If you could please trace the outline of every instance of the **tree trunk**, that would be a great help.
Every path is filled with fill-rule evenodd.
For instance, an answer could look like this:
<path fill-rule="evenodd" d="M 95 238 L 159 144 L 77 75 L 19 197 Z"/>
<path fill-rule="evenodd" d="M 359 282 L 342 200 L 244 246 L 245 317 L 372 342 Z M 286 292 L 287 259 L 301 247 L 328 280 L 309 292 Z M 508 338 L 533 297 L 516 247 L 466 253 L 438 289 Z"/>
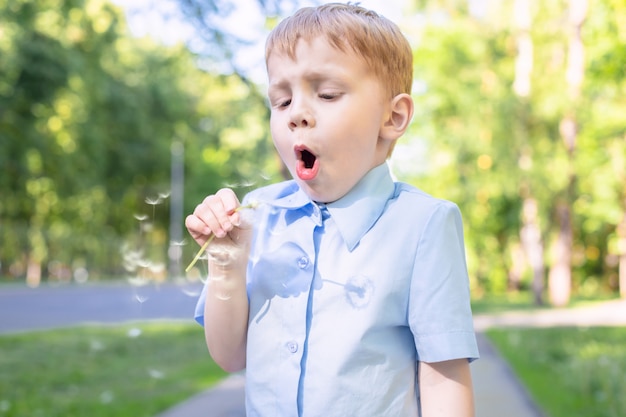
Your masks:
<path fill-rule="evenodd" d="M 574 152 L 576 147 L 577 131 L 577 123 L 573 110 L 564 116 L 560 124 L 560 133 L 567 152 L 569 161 L 568 184 L 564 192 L 564 196 L 557 204 L 556 213 L 559 227 L 557 238 L 553 247 L 554 260 L 549 275 L 549 287 L 550 301 L 557 306 L 562 306 L 569 303 L 571 292 L 571 266 L 573 238 L 571 215 L 571 206 L 574 196 L 574 184 L 575 180 L 574 165 Z M 581 29 L 586 17 L 588 8 L 587 0 L 569 0 L 569 37 L 568 58 L 566 72 L 566 79 L 570 100 L 575 105 L 579 98 L 581 87 L 584 77 L 584 47 L 581 34 Z"/>
<path fill-rule="evenodd" d="M 560 201 L 557 207 L 557 214 L 559 226 L 558 236 L 553 247 L 553 262 L 549 274 L 549 290 L 550 302 L 556 306 L 563 306 L 569 303 L 571 292 L 571 270 L 572 248 L 572 228 L 569 201 Z"/>
<path fill-rule="evenodd" d="M 523 200 L 522 216 L 522 226 L 519 233 L 522 247 L 532 271 L 532 289 L 535 305 L 543 305 L 544 275 L 544 248 L 542 235 L 539 223 L 539 216 L 538 203 L 532 196 L 529 185 L 526 183 L 519 189 Z M 515 64 L 515 78 L 513 84 L 513 90 L 517 96 L 524 100 L 531 94 L 531 78 L 533 66 L 533 43 L 530 34 L 532 23 L 530 4 L 529 0 L 515 0 L 513 7 L 513 22 L 516 35 L 517 53 Z M 527 143 L 529 134 L 528 126 L 524 124 L 521 132 L 523 142 Z M 531 160 L 531 155 L 520 155 L 520 160 Z M 520 114 L 520 119 L 525 122 L 527 118 L 525 114 Z M 527 163 L 520 164 L 523 170 L 526 165 L 530 169 Z"/>
<path fill-rule="evenodd" d="M 522 216 L 523 220 L 523 225 L 520 232 L 520 239 L 530 266 L 532 271 L 532 290 L 535 305 L 543 305 L 544 275 L 544 254 L 543 241 L 539 224 L 538 211 L 537 203 L 535 199 L 528 197 L 524 200 Z"/>
<path fill-rule="evenodd" d="M 39 286 L 41 282 L 42 268 L 40 262 L 36 260 L 31 256 L 28 261 L 27 265 L 26 276 L 26 282 L 29 287 L 34 288 Z"/>
<path fill-rule="evenodd" d="M 618 282 L 620 294 L 621 298 L 626 299 L 626 212 L 625 212 L 622 219 L 621 223 L 617 226 L 618 244 L 618 252 L 619 256 L 618 271 L 619 280 Z"/>

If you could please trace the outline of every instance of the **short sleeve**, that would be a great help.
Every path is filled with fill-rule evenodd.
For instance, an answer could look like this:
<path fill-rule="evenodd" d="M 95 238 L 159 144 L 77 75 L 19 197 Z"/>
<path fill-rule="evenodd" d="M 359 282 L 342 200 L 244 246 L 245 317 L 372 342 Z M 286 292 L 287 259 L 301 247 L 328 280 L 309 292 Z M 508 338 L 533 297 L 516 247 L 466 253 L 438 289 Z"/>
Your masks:
<path fill-rule="evenodd" d="M 447 201 L 443 201 L 435 207 L 419 237 L 409 297 L 409 324 L 414 337 L 419 360 L 426 362 L 436 362 L 462 358 L 475 359 L 479 357 L 473 324 L 470 302 L 469 282 L 466 263 L 461 213 L 456 205 Z"/>

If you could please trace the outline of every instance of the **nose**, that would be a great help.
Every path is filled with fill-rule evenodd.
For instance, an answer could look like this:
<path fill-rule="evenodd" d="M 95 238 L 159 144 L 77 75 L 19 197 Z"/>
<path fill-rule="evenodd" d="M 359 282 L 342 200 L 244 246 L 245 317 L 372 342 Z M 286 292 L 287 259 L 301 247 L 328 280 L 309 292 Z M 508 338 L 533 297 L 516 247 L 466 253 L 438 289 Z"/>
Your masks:
<path fill-rule="evenodd" d="M 301 98 L 298 99 L 292 98 L 292 102 L 290 107 L 289 128 L 292 130 L 298 128 L 315 127 L 315 119 L 309 105 L 308 104 L 305 99 Z"/>

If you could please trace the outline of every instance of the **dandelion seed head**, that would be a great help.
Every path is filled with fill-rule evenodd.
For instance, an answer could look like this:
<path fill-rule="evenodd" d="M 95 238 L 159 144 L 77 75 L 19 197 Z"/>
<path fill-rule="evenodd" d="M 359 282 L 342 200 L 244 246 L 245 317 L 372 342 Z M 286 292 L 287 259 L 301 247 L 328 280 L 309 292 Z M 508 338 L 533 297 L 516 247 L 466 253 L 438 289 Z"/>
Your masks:
<path fill-rule="evenodd" d="M 247 208 L 253 209 L 253 210 L 257 208 L 260 204 L 261 203 L 257 200 L 251 200 L 247 206 L 249 207 Z"/>

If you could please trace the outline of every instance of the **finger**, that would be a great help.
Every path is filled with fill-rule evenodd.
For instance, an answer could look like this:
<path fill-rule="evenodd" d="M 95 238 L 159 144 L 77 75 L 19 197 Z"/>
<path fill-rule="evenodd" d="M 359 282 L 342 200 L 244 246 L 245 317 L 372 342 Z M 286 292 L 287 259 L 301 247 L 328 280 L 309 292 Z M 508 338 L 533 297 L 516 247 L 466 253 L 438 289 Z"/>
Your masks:
<path fill-rule="evenodd" d="M 217 197 L 219 197 L 226 212 L 228 216 L 227 220 L 230 225 L 234 226 L 238 226 L 240 222 L 240 216 L 238 213 L 238 209 L 241 205 L 239 200 L 234 192 L 231 189 L 225 188 L 219 190 L 216 194 Z M 232 230 L 232 227 L 226 230 L 228 231 Z"/>
<path fill-rule="evenodd" d="M 212 232 L 210 228 L 199 218 L 192 214 L 186 217 L 185 221 L 185 225 L 188 231 L 193 238 L 201 244 L 210 236 Z"/>
<path fill-rule="evenodd" d="M 212 232 L 219 238 L 223 238 L 228 232 L 232 230 L 234 226 L 231 220 L 231 216 L 238 204 L 238 200 L 232 191 L 224 188 L 214 195 L 208 196 L 200 205 L 196 207 L 194 214 L 209 227 Z"/>

